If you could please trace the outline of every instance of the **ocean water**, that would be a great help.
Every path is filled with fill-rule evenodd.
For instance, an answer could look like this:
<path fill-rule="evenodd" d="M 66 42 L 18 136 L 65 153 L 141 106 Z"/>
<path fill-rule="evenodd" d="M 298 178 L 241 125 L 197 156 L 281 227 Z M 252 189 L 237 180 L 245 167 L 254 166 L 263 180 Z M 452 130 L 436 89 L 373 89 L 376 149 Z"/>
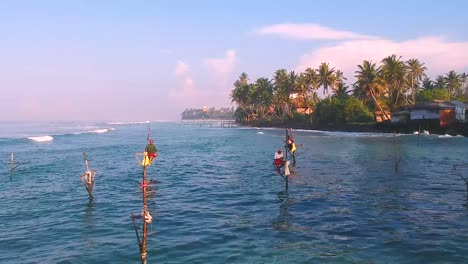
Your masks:
<path fill-rule="evenodd" d="M 468 206 L 465 184 L 452 166 L 468 163 L 468 138 L 432 135 L 421 135 L 418 146 L 417 135 L 397 135 L 396 143 L 399 166 L 396 172 L 394 134 L 350 133 L 311 131 L 294 131 L 295 143 L 304 145 L 298 148 L 297 163 L 286 190 L 283 178 L 275 173 L 272 163 L 274 151 L 283 145 L 284 129 L 226 128 L 174 123 L 151 123 L 151 134 L 159 150 L 159 157 L 148 170 L 149 178 L 158 181 L 156 193 L 149 199 L 149 207 L 154 220 L 148 232 L 148 263 L 468 263 Z M 142 197 L 139 186 L 142 172 L 133 154 L 145 149 L 148 123 L 117 123 L 51 122 L 45 123 L 1 122 L 0 127 L 0 263 L 140 263 L 138 247 L 130 216 L 141 211 Z M 87 151 L 90 168 L 97 170 L 94 200 L 90 202 L 78 176 L 85 171 L 82 154 Z M 9 161 L 11 152 L 15 152 L 15 160 L 19 165 L 11 176 Z M 459 172 L 468 178 L 468 167 L 459 167 Z"/>

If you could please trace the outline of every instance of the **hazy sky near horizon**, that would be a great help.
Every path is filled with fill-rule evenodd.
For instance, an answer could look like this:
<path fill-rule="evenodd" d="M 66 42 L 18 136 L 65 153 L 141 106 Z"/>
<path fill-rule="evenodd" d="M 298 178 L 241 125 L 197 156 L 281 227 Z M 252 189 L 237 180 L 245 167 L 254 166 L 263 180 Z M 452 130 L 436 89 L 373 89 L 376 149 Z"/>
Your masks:
<path fill-rule="evenodd" d="M 402 55 L 403 59 L 416 58 L 425 63 L 431 77 L 451 71 L 468 72 L 468 1 L 454 0 L 431 2 L 417 0 L 409 1 L 266 1 L 206 1 L 104 1 L 48 1 L 6 0 L 0 2 L 0 120 L 100 120 L 113 121 L 178 120 L 182 111 L 187 108 L 231 106 L 229 95 L 234 82 L 241 72 L 247 72 L 252 80 L 261 77 L 272 77 L 275 70 L 282 68 L 298 71 L 327 62 L 343 71 L 351 83 L 357 65 L 365 59 L 377 62 L 391 54 Z"/>

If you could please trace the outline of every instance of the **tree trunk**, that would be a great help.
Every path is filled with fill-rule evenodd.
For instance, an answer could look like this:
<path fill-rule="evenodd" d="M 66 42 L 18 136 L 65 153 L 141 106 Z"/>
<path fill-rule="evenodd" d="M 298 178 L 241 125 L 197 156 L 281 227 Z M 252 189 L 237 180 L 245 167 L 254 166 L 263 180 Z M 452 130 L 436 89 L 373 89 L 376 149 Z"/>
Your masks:
<path fill-rule="evenodd" d="M 376 105 L 379 109 L 385 116 L 388 120 L 392 120 L 391 119 L 383 109 L 378 102 L 375 96 L 373 91 L 371 89 L 371 95 Z"/>

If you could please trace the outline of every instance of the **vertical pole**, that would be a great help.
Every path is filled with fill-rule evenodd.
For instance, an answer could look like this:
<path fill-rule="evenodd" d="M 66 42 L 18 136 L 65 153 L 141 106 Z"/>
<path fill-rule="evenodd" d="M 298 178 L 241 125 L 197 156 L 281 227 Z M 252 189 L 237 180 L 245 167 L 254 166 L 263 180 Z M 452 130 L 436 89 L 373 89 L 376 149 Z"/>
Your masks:
<path fill-rule="evenodd" d="M 147 211 L 147 173 L 146 166 L 144 166 L 143 169 L 143 180 L 142 184 L 143 202 L 143 213 L 142 217 L 143 221 L 142 241 L 141 254 L 142 263 L 145 264 L 147 263 L 146 243 L 147 233 L 146 213 Z"/>
<path fill-rule="evenodd" d="M 12 151 L 10 161 L 10 173 L 13 174 L 14 166 L 14 154 Z"/>
<path fill-rule="evenodd" d="M 396 137 L 396 133 L 394 130 L 394 149 L 395 155 L 394 153 L 395 159 L 395 173 L 398 169 L 398 166 L 399 160 L 397 148 Z"/>
<path fill-rule="evenodd" d="M 285 132 L 285 139 L 286 137 L 285 144 L 285 160 L 287 160 L 288 156 L 288 150 L 287 146 L 288 140 L 288 131 L 286 127 Z"/>
<path fill-rule="evenodd" d="M 287 166 L 288 150 L 288 145 L 287 147 L 288 141 L 288 132 L 287 127 L 285 131 L 286 136 L 285 147 L 285 158 L 286 162 L 285 166 Z M 286 189 L 288 188 L 288 176 L 285 175 L 285 179 Z"/>
<path fill-rule="evenodd" d="M 420 137 L 421 131 L 421 124 L 419 123 L 418 135 L 417 146 L 419 146 Z"/>

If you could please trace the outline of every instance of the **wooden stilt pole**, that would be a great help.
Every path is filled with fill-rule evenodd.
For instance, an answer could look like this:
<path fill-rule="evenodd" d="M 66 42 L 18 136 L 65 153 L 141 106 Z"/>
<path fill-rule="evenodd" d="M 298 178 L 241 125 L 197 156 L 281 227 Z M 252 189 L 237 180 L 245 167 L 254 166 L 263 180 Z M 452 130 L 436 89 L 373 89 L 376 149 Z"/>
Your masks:
<path fill-rule="evenodd" d="M 147 264 L 147 252 L 146 248 L 147 232 L 147 224 L 146 217 L 148 212 L 147 203 L 147 188 L 148 184 L 147 177 L 147 168 L 145 165 L 143 168 L 142 194 L 143 192 L 143 216 L 142 214 L 143 220 L 142 240 L 141 253 L 141 259 L 143 264 Z"/>
<path fill-rule="evenodd" d="M 14 166 L 14 154 L 12 151 L 10 161 L 10 172 L 11 176 L 13 174 Z"/>
<path fill-rule="evenodd" d="M 468 202 L 468 179 L 464 177 L 460 171 L 459 172 L 458 167 L 459 166 L 455 165 L 453 166 L 458 175 L 462 178 L 466 185 L 466 188 L 467 196 L 466 198 Z M 468 167 L 468 164 L 467 164 L 465 165 L 464 166 L 464 167 Z"/>
<path fill-rule="evenodd" d="M 143 204 L 143 208 L 140 216 L 132 214 L 131 215 L 139 246 L 140 256 L 142 264 L 147 264 L 147 230 L 148 224 L 152 222 L 152 218 L 149 212 L 147 203 L 148 195 L 148 186 L 149 182 L 147 176 L 147 167 L 151 165 L 151 162 L 147 162 L 149 158 L 147 155 L 146 149 L 143 155 L 143 160 L 141 161 L 138 160 L 138 155 L 142 155 L 137 152 L 136 157 L 138 162 L 143 168 L 142 180 L 141 184 L 142 192 Z M 137 226 L 136 228 L 135 218 L 139 218 L 142 219 L 142 229 L 141 242 L 139 237 Z M 150 141 L 150 124 L 148 124 L 148 128 L 147 143 L 151 142 Z"/>
<path fill-rule="evenodd" d="M 421 124 L 419 123 L 418 135 L 417 146 L 419 146 L 421 131 Z"/>
<path fill-rule="evenodd" d="M 395 172 L 399 171 L 398 170 L 398 166 L 400 161 L 400 157 L 398 155 L 397 145 L 396 138 L 396 133 L 394 130 L 394 148 L 395 164 Z"/>
<path fill-rule="evenodd" d="M 288 166 L 287 162 L 288 154 L 288 144 L 287 146 L 288 142 L 288 130 L 286 127 L 285 134 L 286 139 L 285 142 L 285 158 L 286 162 L 285 166 Z M 289 176 L 285 175 L 285 184 L 287 190 L 288 187 L 288 177 Z"/>
<path fill-rule="evenodd" d="M 92 193 L 94 185 L 96 173 L 96 171 L 91 171 L 89 168 L 88 159 L 87 161 L 87 156 L 86 152 L 83 152 L 83 156 L 86 170 L 85 173 L 80 176 L 80 178 L 86 189 L 88 193 L 90 201 L 91 200 L 93 199 L 93 195 Z"/>

